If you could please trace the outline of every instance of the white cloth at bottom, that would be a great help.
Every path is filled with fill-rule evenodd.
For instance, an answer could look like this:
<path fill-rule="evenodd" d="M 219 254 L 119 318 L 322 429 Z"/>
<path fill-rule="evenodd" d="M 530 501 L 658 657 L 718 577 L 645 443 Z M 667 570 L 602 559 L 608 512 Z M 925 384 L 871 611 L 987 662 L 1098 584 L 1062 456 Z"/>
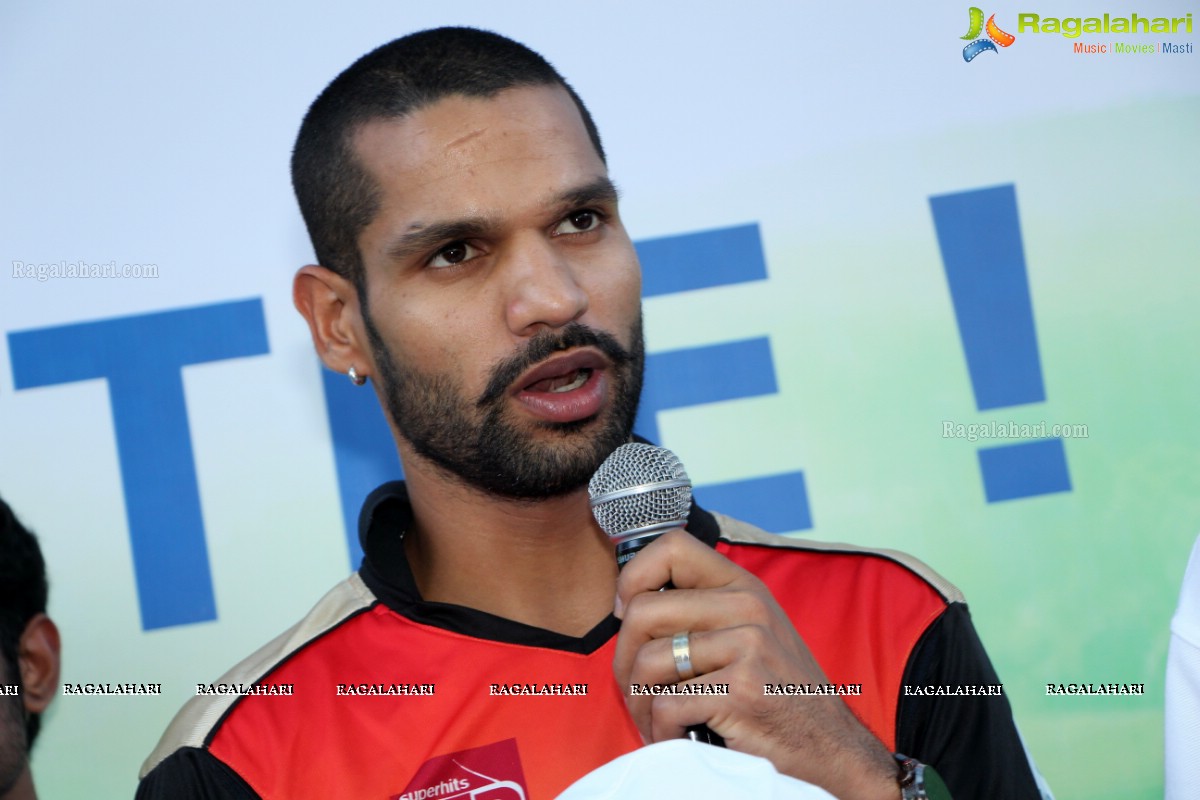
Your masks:
<path fill-rule="evenodd" d="M 831 794 L 813 785 L 778 773 L 768 760 L 719 747 L 683 739 L 655 743 L 624 755 L 590 772 L 559 795 L 559 800 L 660 800 L 664 798 L 686 798 L 690 800 L 726 800 L 750 798 L 765 800 L 837 800 Z"/>
<path fill-rule="evenodd" d="M 1171 634 L 1167 662 L 1165 696 L 1165 797 L 1170 800 L 1196 797 L 1200 781 L 1200 537 L 1192 550 L 1183 580 L 1178 607 L 1171 623 Z"/>

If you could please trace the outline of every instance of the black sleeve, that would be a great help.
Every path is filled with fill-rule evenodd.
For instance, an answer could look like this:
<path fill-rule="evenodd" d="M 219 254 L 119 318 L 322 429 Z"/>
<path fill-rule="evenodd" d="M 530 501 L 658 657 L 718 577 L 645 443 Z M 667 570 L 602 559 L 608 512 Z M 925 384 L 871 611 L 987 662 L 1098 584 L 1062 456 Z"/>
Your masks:
<path fill-rule="evenodd" d="M 197 748 L 180 748 L 162 761 L 139 782 L 135 800 L 260 800 L 259 795 L 232 769 L 205 750 Z"/>
<path fill-rule="evenodd" d="M 897 710 L 897 750 L 933 766 L 942 777 L 955 800 L 986 798 L 993 800 L 1037 799 L 1041 797 L 1027 754 L 1016 729 L 1007 697 L 946 694 L 906 695 L 902 688 Z M 953 602 L 923 635 L 909 659 L 902 683 L 913 688 L 987 686 L 1001 683 L 974 628 L 965 604 Z"/>

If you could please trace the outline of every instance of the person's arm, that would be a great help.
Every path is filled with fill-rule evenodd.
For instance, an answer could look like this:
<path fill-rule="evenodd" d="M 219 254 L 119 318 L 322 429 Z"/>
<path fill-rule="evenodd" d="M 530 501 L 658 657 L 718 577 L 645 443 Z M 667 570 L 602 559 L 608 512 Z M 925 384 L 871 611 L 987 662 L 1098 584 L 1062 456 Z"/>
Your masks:
<path fill-rule="evenodd" d="M 991 800 L 1037 800 L 1050 795 L 1040 790 L 1030 758 L 1017 731 L 1007 695 L 989 696 L 912 694 L 906 696 L 902 688 L 897 710 L 897 750 L 935 767 L 956 800 L 987 798 Z M 912 652 L 904 674 L 903 685 L 915 687 L 995 686 L 1001 683 L 974 628 L 966 604 L 952 603 L 928 628 Z"/>
<path fill-rule="evenodd" d="M 234 771 L 206 750 L 188 747 L 177 750 L 161 762 L 139 782 L 135 800 L 260 800 L 259 795 Z"/>
<path fill-rule="evenodd" d="M 623 619 L 614 657 L 614 673 L 620 686 L 681 682 L 672 649 L 673 634 L 690 631 L 690 660 L 698 677 L 683 681 L 688 684 L 720 684 L 729 686 L 729 695 L 627 696 L 626 701 L 635 723 L 648 743 L 680 737 L 688 725 L 705 723 L 733 749 L 769 759 L 779 772 L 818 785 L 843 800 L 894 800 L 899 796 L 898 767 L 883 744 L 861 724 L 839 696 L 810 697 L 801 715 L 789 699 L 764 695 L 761 686 L 778 683 L 828 683 L 810 650 L 761 580 L 681 529 L 664 534 L 625 566 L 618 580 L 618 616 Z M 656 591 L 670 582 L 674 591 Z"/>

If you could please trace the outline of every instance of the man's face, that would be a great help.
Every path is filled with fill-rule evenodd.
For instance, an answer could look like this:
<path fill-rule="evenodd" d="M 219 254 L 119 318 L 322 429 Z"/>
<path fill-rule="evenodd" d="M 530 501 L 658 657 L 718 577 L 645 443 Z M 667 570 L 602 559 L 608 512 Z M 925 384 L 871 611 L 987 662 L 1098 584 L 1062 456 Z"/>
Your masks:
<path fill-rule="evenodd" d="M 365 267 L 367 301 L 362 318 L 372 346 L 373 376 L 398 433 L 409 470 L 413 453 L 477 489 L 513 498 L 537 498 L 567 493 L 583 486 L 602 460 L 630 435 L 640 392 L 643 356 L 640 304 L 640 272 L 633 247 L 619 220 L 615 194 L 569 94 L 557 86 L 508 89 L 489 99 L 449 97 L 402 119 L 366 124 L 355 140 L 358 156 L 381 189 L 381 210 L 358 239 Z"/>

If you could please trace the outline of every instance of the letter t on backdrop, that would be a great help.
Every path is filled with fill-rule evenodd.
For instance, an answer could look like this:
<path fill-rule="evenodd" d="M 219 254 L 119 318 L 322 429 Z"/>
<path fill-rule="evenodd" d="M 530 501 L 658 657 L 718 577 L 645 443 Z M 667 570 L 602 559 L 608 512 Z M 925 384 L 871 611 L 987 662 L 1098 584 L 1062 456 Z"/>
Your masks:
<path fill-rule="evenodd" d="M 23 390 L 94 379 L 106 379 L 108 383 L 143 628 L 147 630 L 216 619 L 216 611 L 181 371 L 183 366 L 269 353 L 261 300 L 256 299 L 10 333 L 8 337 L 16 390 Z"/>

